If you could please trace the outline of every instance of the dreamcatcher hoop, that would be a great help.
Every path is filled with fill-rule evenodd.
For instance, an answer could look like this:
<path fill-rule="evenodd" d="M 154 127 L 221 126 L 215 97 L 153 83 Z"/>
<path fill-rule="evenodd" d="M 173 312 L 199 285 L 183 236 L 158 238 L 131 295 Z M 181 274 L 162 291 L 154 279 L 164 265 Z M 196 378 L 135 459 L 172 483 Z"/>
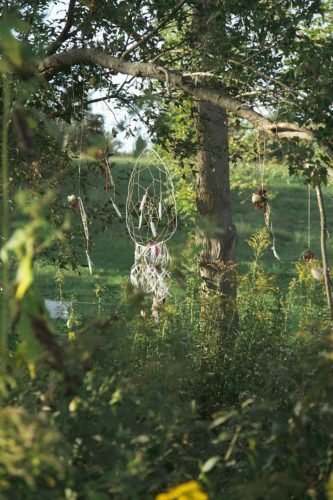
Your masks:
<path fill-rule="evenodd" d="M 134 242 L 141 245 L 145 245 L 149 243 L 164 243 L 172 237 L 177 227 L 177 220 L 176 203 L 173 184 L 170 172 L 159 155 L 154 149 L 146 148 L 141 154 L 137 160 L 132 172 L 128 187 L 128 193 L 126 207 L 126 222 L 128 231 L 130 236 Z"/>

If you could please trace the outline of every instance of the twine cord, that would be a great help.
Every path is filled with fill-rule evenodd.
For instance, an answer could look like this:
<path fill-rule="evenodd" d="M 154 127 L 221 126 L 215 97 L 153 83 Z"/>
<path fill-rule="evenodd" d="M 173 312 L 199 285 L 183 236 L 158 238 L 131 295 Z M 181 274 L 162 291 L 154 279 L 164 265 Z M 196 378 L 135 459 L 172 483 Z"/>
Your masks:
<path fill-rule="evenodd" d="M 310 251 L 311 243 L 311 187 L 309 183 L 308 186 L 308 226 L 308 248 Z"/>

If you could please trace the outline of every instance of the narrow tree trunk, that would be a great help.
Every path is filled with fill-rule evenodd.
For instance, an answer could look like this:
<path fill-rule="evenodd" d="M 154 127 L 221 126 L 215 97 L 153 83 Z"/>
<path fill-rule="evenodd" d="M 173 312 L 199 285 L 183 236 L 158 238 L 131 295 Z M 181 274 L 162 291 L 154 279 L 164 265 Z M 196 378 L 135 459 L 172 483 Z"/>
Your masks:
<path fill-rule="evenodd" d="M 230 180 L 228 158 L 228 127 L 226 114 L 218 108 L 209 102 L 201 101 L 198 105 L 198 112 L 197 127 L 199 148 L 198 153 L 197 198 L 197 210 L 203 220 L 204 226 L 202 243 L 204 247 L 200 258 L 200 272 L 208 290 L 221 293 L 224 298 L 234 300 L 236 292 L 235 265 L 236 229 L 232 222 Z"/>
<path fill-rule="evenodd" d="M 325 286 L 328 308 L 330 319 L 333 320 L 333 310 L 332 289 L 332 285 L 329 272 L 329 267 L 326 242 L 327 238 L 326 216 L 322 193 L 321 187 L 319 184 L 316 188 L 320 219 L 321 248 L 321 250 L 323 271 Z"/>
<path fill-rule="evenodd" d="M 203 249 L 200 256 L 200 274 L 205 284 L 205 289 L 222 298 L 220 311 L 221 331 L 223 332 L 238 321 L 235 313 L 236 283 L 235 263 L 236 229 L 232 222 L 231 207 L 230 179 L 228 157 L 228 129 L 227 114 L 214 104 L 203 100 L 198 102 L 197 109 L 198 167 L 196 197 L 198 213 L 202 222 L 202 239 Z M 217 6 L 215 0 L 198 0 L 195 6 L 193 14 L 193 42 L 197 49 L 202 71 L 206 71 L 206 53 L 214 53 L 216 36 L 223 36 L 223 23 L 214 21 Z"/>

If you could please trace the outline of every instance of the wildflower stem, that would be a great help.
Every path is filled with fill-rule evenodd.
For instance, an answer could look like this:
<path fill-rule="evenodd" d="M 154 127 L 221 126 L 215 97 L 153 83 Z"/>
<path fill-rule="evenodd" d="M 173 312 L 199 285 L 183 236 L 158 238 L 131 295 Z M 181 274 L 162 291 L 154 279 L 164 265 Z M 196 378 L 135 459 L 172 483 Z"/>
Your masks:
<path fill-rule="evenodd" d="M 316 188 L 317 197 L 320 217 L 320 223 L 321 245 L 322 264 L 325 284 L 326 295 L 328 306 L 329 313 L 331 321 L 333 321 L 333 311 L 332 288 L 332 283 L 330 278 L 329 269 L 326 240 L 327 240 L 326 214 L 324 205 L 322 191 L 320 183 Z"/>
<path fill-rule="evenodd" d="M 10 103 L 10 79 L 8 75 L 4 74 L 3 77 L 3 101 L 2 124 L 2 152 L 1 156 L 2 168 L 2 212 L 1 229 L 3 246 L 7 242 L 9 235 L 9 191 L 8 168 L 8 139 L 9 125 Z M 0 356 L 4 362 L 7 355 L 7 339 L 9 323 L 9 265 L 7 260 L 2 263 L 2 286 L 3 290 L 2 311 L 2 326 L 0 338 Z M 5 366 L 5 363 L 3 362 L 1 366 Z"/>

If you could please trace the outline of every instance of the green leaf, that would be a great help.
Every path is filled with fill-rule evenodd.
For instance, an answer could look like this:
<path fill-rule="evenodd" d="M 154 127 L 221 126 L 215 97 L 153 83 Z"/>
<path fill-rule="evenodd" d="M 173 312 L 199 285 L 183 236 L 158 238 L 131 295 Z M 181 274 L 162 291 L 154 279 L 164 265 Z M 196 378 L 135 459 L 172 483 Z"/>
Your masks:
<path fill-rule="evenodd" d="M 26 254 L 21 260 L 18 268 L 17 275 L 16 279 L 18 284 L 15 296 L 16 300 L 21 300 L 32 283 L 33 281 L 32 258 L 31 254 Z"/>

